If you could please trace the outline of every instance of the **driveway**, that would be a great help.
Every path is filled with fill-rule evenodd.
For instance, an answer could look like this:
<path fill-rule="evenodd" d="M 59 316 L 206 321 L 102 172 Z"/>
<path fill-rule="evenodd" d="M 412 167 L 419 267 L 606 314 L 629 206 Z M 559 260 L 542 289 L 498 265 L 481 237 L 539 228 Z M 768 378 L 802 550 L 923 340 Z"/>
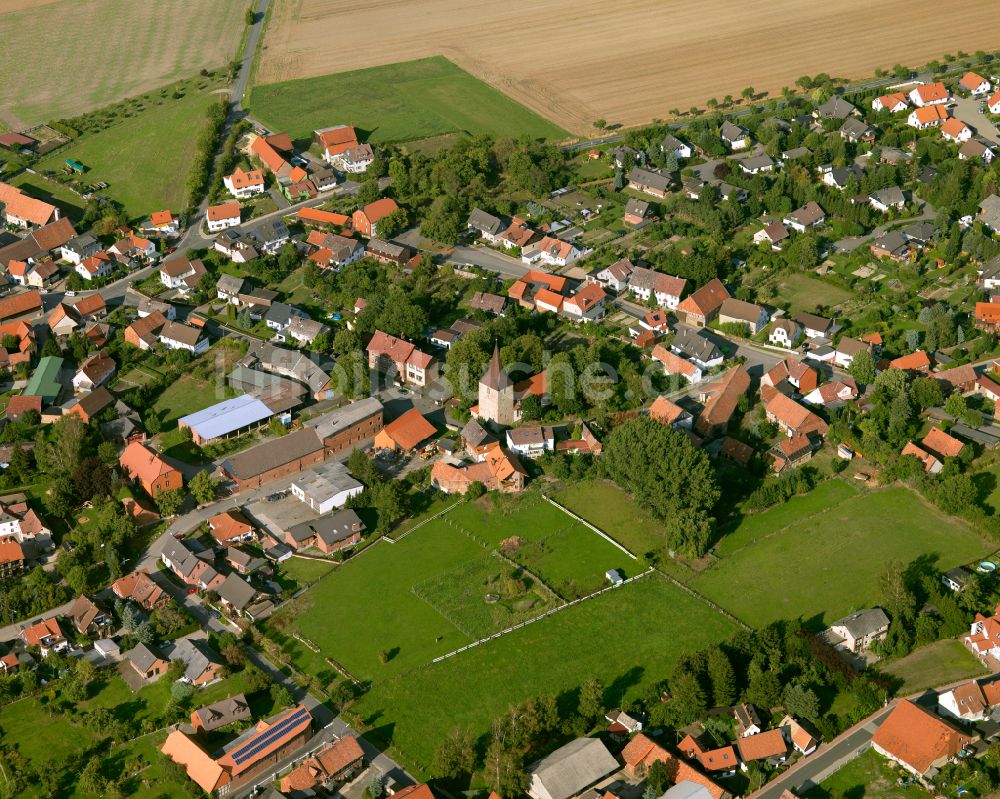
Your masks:
<path fill-rule="evenodd" d="M 961 97 L 955 99 L 952 110 L 953 115 L 967 124 L 982 138 L 994 145 L 1000 145 L 1000 131 L 997 127 L 982 111 L 979 98 Z"/>

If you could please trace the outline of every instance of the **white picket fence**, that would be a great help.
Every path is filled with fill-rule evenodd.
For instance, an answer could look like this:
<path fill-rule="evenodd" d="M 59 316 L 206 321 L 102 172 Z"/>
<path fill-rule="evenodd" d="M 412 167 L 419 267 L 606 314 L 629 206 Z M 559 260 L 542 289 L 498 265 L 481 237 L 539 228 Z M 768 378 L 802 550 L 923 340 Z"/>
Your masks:
<path fill-rule="evenodd" d="M 578 522 L 584 525 L 617 548 L 633 560 L 638 560 L 637 556 L 620 543 L 591 523 L 571 511 L 546 495 L 542 493 L 542 497 L 554 506 Z"/>

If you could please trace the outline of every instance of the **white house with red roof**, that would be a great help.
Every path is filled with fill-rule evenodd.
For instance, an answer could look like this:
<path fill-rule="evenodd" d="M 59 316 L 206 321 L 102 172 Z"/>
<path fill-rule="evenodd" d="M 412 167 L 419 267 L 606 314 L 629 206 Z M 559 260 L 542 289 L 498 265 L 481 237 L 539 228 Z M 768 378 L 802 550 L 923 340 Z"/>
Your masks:
<path fill-rule="evenodd" d="M 995 114 L 1000 114 L 1000 90 L 998 90 L 987 99 L 986 104 L 990 113 Z"/>
<path fill-rule="evenodd" d="M 987 94 L 992 88 L 989 81 L 975 72 L 969 71 L 962 78 L 959 82 L 959 87 L 974 96 L 979 96 Z"/>
<path fill-rule="evenodd" d="M 690 384 L 700 382 L 703 376 L 701 368 L 693 362 L 673 353 L 667 348 L 661 345 L 656 345 L 651 354 L 652 359 L 661 363 L 667 376 L 676 375 L 683 376 Z"/>
<path fill-rule="evenodd" d="M 971 625 L 969 634 L 963 636 L 962 640 L 966 647 L 983 662 L 995 666 L 1000 665 L 1000 606 L 994 610 L 994 615 L 988 616 L 977 613 Z"/>
<path fill-rule="evenodd" d="M 206 222 L 209 232 L 218 232 L 228 228 L 238 226 L 241 220 L 241 214 L 239 202 L 232 201 L 214 206 L 209 206 L 206 212 Z"/>
<path fill-rule="evenodd" d="M 608 297 L 600 285 L 593 283 L 587 283 L 575 294 L 563 300 L 563 311 L 564 315 L 576 321 L 595 321 L 603 318 L 606 312 L 606 305 Z"/>
<path fill-rule="evenodd" d="M 541 263 L 553 266 L 565 266 L 578 260 L 582 257 L 584 252 L 571 243 L 551 236 L 546 236 L 539 241 L 522 249 L 522 262 L 530 264 Z"/>
<path fill-rule="evenodd" d="M 49 617 L 21 629 L 19 636 L 27 647 L 38 647 L 43 657 L 47 656 L 51 652 L 60 652 L 68 648 L 68 642 L 63 633 L 56 617 Z"/>
<path fill-rule="evenodd" d="M 952 117 L 945 120 L 941 125 L 941 134 L 944 139 L 957 143 L 963 143 L 971 139 L 973 132 L 965 123 L 956 118 Z"/>
<path fill-rule="evenodd" d="M 941 125 L 949 117 L 947 109 L 940 105 L 931 105 L 933 106 L 918 107 L 911 112 L 907 119 L 907 124 L 910 126 L 920 130 Z"/>
<path fill-rule="evenodd" d="M 263 171 L 259 170 L 252 170 L 246 171 L 238 166 L 233 173 L 224 177 L 223 181 L 227 190 L 237 199 L 245 199 L 263 193 L 265 189 L 265 181 Z"/>
<path fill-rule="evenodd" d="M 924 84 L 915 87 L 909 94 L 909 98 L 913 105 L 920 107 L 945 104 L 951 101 L 950 94 L 944 84 L 940 82 Z"/>
<path fill-rule="evenodd" d="M 894 113 L 906 110 L 909 106 L 909 101 L 907 95 L 899 92 L 876 97 L 872 102 L 871 107 L 875 112 L 885 110 Z"/>

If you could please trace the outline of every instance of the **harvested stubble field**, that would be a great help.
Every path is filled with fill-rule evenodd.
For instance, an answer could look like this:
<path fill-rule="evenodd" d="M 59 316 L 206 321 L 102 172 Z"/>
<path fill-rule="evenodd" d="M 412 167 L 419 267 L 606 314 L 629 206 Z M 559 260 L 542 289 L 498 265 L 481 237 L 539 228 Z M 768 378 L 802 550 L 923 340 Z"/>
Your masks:
<path fill-rule="evenodd" d="M 998 45 L 995 29 L 978 23 L 982 6 L 970 0 L 955 0 L 947 6 L 949 25 L 940 26 L 941 4 L 932 0 L 847 0 L 826 4 L 795 0 L 673 0 L 652 4 L 643 0 L 512 0 L 497 14 L 476 0 L 386 0 L 366 8 L 361 39 L 356 4 L 347 0 L 287 0 L 274 6 L 256 82 L 271 83 L 442 55 L 541 115 L 574 132 L 586 134 L 597 117 L 629 126 L 640 123 L 729 94 L 736 96 L 747 86 L 774 93 L 803 75 L 827 74 L 862 79 L 876 69 L 900 62 L 915 68 L 950 51 L 992 50 Z"/>
<path fill-rule="evenodd" d="M 218 68 L 233 60 L 244 28 L 245 0 L 160 0 L 156 2 L 135 2 L 131 0 L 1 0 L 0 11 L 0 76 L 0 122 L 14 129 L 60 117 L 70 117 L 194 74 L 203 68 Z"/>

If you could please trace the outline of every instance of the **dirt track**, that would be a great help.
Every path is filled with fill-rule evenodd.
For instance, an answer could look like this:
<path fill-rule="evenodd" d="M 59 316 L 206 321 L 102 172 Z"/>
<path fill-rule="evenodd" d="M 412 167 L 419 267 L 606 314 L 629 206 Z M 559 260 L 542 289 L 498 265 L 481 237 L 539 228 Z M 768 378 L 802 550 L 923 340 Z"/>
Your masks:
<path fill-rule="evenodd" d="M 565 128 L 587 134 L 595 118 L 630 125 L 669 115 L 670 109 L 703 106 L 710 97 L 738 96 L 746 86 L 774 93 L 803 75 L 822 73 L 860 79 L 898 62 L 914 68 L 950 52 L 1000 48 L 1000 32 L 979 20 L 983 5 L 971 0 L 878 0 L 840 0 L 828 3 L 799 0 L 513 0 L 499 5 L 476 0 L 375 0 L 360 7 L 352 0 L 279 0 L 274 9 L 257 78 L 260 83 L 315 76 L 440 54 Z"/>

